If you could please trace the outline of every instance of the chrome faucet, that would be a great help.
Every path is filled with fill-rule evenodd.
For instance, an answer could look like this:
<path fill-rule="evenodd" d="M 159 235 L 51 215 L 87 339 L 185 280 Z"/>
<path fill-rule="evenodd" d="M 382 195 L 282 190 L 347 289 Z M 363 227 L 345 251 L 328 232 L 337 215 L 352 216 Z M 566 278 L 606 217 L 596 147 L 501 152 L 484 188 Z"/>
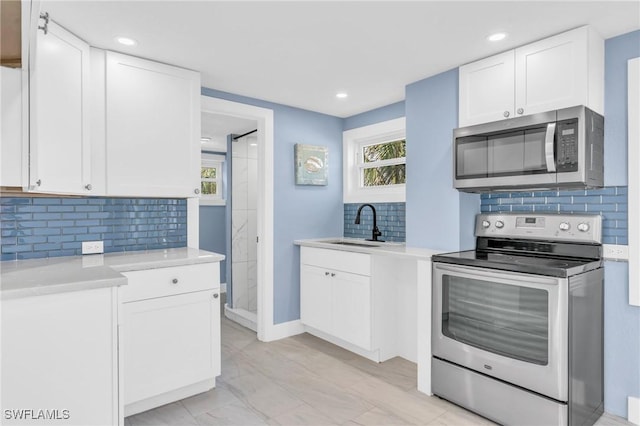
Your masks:
<path fill-rule="evenodd" d="M 372 238 L 366 241 L 384 241 L 377 238 L 383 234 L 380 231 L 377 226 L 377 215 L 376 210 L 374 206 L 370 204 L 363 204 L 358 208 L 355 220 L 355 224 L 360 224 L 360 220 L 361 214 L 362 209 L 367 206 L 370 207 L 373 213 L 373 221 Z"/>

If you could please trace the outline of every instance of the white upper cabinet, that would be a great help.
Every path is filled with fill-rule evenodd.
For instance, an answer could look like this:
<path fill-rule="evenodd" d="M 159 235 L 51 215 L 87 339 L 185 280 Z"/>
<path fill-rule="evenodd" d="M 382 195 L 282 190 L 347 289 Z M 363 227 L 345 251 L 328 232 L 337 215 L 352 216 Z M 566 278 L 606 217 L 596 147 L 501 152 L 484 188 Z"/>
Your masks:
<path fill-rule="evenodd" d="M 200 133 L 200 73 L 113 52 L 106 52 L 105 87 L 106 142 L 106 190 L 108 195 L 123 196 L 178 197 L 193 197 L 199 195 Z"/>
<path fill-rule="evenodd" d="M 585 105 L 597 112 L 602 113 L 604 108 L 604 42 L 590 27 L 581 27 L 513 50 L 460 67 L 459 72 L 459 126 L 465 126 L 536 113 L 578 105 Z"/>
<path fill-rule="evenodd" d="M 515 93 L 514 52 L 510 51 L 459 67 L 459 85 L 460 101 L 459 106 L 460 126 L 484 122 L 490 122 L 505 118 L 513 117 L 513 108 Z"/>
<path fill-rule="evenodd" d="M 88 108 L 89 102 L 89 45 L 54 22 L 47 18 L 40 20 L 41 29 L 37 29 L 30 39 L 29 77 L 30 81 L 29 94 L 29 189 L 36 192 L 91 195 L 91 161 Z"/>

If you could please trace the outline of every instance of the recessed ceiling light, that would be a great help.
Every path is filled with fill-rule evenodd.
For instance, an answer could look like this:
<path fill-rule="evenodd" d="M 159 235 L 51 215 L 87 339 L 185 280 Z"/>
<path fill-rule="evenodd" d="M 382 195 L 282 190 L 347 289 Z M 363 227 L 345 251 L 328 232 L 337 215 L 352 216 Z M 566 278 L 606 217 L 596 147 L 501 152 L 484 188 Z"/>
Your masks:
<path fill-rule="evenodd" d="M 133 46 L 137 44 L 137 42 L 133 39 L 126 37 L 116 37 L 115 39 L 117 42 L 126 46 Z"/>
<path fill-rule="evenodd" d="M 500 41 L 506 38 L 507 34 L 502 32 L 498 32 L 498 33 L 491 34 L 491 35 L 487 37 L 488 40 L 493 42 Z"/>
<path fill-rule="evenodd" d="M 341 92 L 336 94 L 336 97 L 342 99 L 347 98 L 348 94 L 343 92 Z"/>

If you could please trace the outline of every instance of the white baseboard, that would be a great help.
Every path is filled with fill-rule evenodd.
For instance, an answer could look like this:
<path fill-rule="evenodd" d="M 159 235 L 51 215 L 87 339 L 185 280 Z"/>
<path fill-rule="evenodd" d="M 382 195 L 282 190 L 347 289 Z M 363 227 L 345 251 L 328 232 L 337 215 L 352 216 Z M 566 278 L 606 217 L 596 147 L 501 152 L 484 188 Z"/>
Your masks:
<path fill-rule="evenodd" d="M 268 342 L 278 340 L 300 334 L 304 333 L 305 329 L 300 320 L 296 320 L 287 322 L 273 325 L 265 328 L 265 333 L 264 337 L 261 341 Z"/>
<path fill-rule="evenodd" d="M 628 421 L 637 425 L 640 425 L 640 397 L 634 397 L 628 396 L 628 413 L 627 417 Z"/>
<path fill-rule="evenodd" d="M 224 313 L 225 317 L 257 333 L 257 318 L 256 314 L 243 309 L 238 309 L 230 308 L 227 303 L 224 306 Z"/>

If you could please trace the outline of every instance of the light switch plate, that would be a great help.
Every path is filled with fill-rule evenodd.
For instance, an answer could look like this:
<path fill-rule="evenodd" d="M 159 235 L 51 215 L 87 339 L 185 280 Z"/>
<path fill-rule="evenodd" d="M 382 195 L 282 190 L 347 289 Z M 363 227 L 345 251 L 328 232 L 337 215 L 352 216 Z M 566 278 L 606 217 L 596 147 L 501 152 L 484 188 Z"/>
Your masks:
<path fill-rule="evenodd" d="M 103 241 L 84 241 L 86 242 L 82 242 L 82 254 L 99 254 L 104 253 L 104 245 Z"/>

